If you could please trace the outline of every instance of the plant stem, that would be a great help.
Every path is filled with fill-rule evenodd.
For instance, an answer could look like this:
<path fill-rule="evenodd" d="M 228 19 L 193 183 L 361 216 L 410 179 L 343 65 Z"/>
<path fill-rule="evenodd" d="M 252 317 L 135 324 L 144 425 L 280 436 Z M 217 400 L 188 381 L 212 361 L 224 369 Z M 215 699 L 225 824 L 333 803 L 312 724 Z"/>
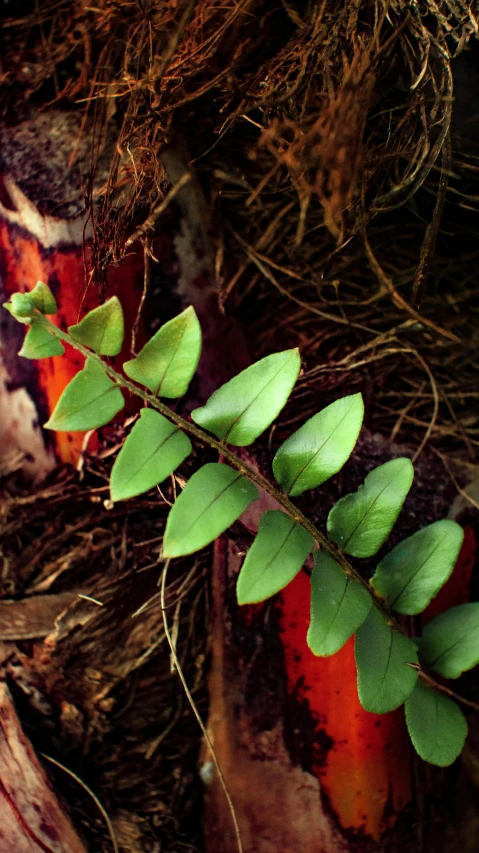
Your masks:
<path fill-rule="evenodd" d="M 413 668 L 417 670 L 419 674 L 419 678 L 432 687 L 442 693 L 448 696 L 458 702 L 479 712 L 479 704 L 465 698 L 450 689 L 445 685 L 436 681 L 433 677 L 423 670 L 419 665 L 413 664 L 408 664 Z"/>
<path fill-rule="evenodd" d="M 294 521 L 312 535 L 317 545 L 336 561 L 348 578 L 360 584 L 367 590 L 374 604 L 384 617 L 388 625 L 401 633 L 406 633 L 392 615 L 385 603 L 370 585 L 349 562 L 342 551 L 326 538 L 289 499 L 286 495 L 275 488 L 268 480 L 242 460 L 226 445 L 191 422 L 179 415 L 163 403 L 154 395 L 117 372 L 98 354 L 77 342 L 67 333 L 63 332 L 43 315 L 35 312 L 35 320 L 54 336 L 74 348 L 87 358 L 93 359 L 100 364 L 105 372 L 114 382 L 150 404 L 154 408 L 183 430 L 191 434 L 199 441 L 215 449 L 242 474 L 277 501 Z M 409 664 L 418 670 L 419 676 L 428 684 L 458 701 L 479 711 L 479 706 L 451 691 L 422 670 L 420 664 Z"/>
<path fill-rule="evenodd" d="M 191 422 L 179 415 L 159 400 L 156 396 L 120 374 L 107 364 L 101 356 L 74 340 L 69 334 L 62 331 L 44 316 L 35 314 L 36 321 L 58 339 L 70 345 L 86 357 L 94 360 L 101 365 L 106 374 L 117 384 L 147 402 L 155 409 L 183 430 L 216 450 L 236 469 L 280 504 L 289 516 L 312 536 L 319 547 L 335 560 L 347 577 L 363 586 L 371 596 L 375 605 L 386 619 L 387 624 L 402 632 L 402 630 L 388 609 L 383 599 L 379 597 L 369 584 L 349 562 L 342 551 L 326 538 L 289 499 L 284 493 L 278 490 L 262 475 L 251 467 L 240 458 L 226 445 Z"/>

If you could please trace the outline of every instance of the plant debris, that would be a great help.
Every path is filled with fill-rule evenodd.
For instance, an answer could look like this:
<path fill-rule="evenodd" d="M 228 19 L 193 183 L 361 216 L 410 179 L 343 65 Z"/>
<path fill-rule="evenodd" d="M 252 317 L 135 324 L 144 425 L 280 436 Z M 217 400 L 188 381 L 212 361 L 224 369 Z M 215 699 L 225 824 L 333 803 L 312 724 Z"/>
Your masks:
<path fill-rule="evenodd" d="M 254 357 L 299 343 L 305 368 L 279 428 L 268 436 L 272 448 L 296 425 L 344 392 L 363 391 L 370 431 L 411 446 L 417 457 L 431 449 L 443 462 L 445 479 L 454 478 L 455 464 L 476 477 L 479 439 L 477 324 L 479 100 L 477 7 L 463 0 L 353 0 L 316 2 L 305 0 L 101 0 L 92 6 L 81 0 L 39 0 L 35 3 L 6 1 L 2 11 L 2 135 L 19 131 L 19 147 L 37 121 L 63 116 L 63 126 L 74 127 L 77 141 L 69 155 L 68 200 L 42 193 L 40 209 L 47 214 L 73 216 L 86 208 L 92 223 L 91 252 L 87 256 L 89 286 L 107 288 L 107 270 L 131 252 L 129 237 L 157 238 L 170 224 L 164 201 L 175 196 L 165 167 L 170 149 L 181 150 L 204 189 L 215 255 L 218 295 L 225 311 L 245 326 Z M 126 850 L 155 850 L 158 837 L 166 850 L 201 850 L 196 762 L 198 733 L 165 645 L 158 593 L 158 557 L 166 511 L 161 495 L 105 508 L 108 459 L 85 457 L 84 478 L 60 468 L 35 491 L 19 487 L 15 470 L 6 477 L 2 508 L 5 599 L 78 591 L 78 597 L 45 640 L 12 645 L 6 670 L 35 732 L 35 745 L 46 742 L 100 797 Z M 206 710 L 205 676 L 208 554 L 179 562 L 169 574 L 170 618 L 187 681 L 201 712 Z M 94 845 L 108 850 L 107 832 L 75 783 L 58 777 Z M 27 196 L 38 178 L 38 167 L 12 175 Z M 152 270 L 161 276 L 162 266 L 153 244 Z"/>
<path fill-rule="evenodd" d="M 105 463 L 97 456 L 85 459 L 82 480 L 70 469 L 58 467 L 32 495 L 31 488 L 21 489 L 13 475 L 3 483 L 1 529 L 4 595 L 25 607 L 49 598 L 53 610 L 60 599 L 62 606 L 45 639 L 27 640 L 22 631 L 2 644 L 3 668 L 27 730 L 38 752 L 47 754 L 73 773 L 96 794 L 110 818 L 122 850 L 155 850 L 159 840 L 166 849 L 193 850 L 201 838 L 199 787 L 196 766 L 199 743 L 197 725 L 171 662 L 163 625 L 158 582 L 161 571 L 159 557 L 167 505 L 159 495 L 105 508 Z M 205 553 L 192 562 L 176 561 L 170 571 L 166 597 L 167 619 L 177 645 L 177 653 L 197 707 L 204 716 L 206 709 L 204 670 L 206 663 L 205 625 L 208 606 Z M 56 767 L 46 766 L 69 801 L 76 824 L 82 828 L 93 849 L 108 849 L 108 832 L 94 803 L 77 782 Z M 42 624 L 36 636 L 46 634 Z M 36 635 L 31 624 L 29 636 Z"/>

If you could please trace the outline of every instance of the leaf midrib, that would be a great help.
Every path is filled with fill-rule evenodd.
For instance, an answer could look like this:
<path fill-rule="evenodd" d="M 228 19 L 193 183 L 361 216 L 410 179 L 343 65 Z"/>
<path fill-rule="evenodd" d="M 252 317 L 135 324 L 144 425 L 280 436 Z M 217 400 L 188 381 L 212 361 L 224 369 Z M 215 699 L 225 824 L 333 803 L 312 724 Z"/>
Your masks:
<path fill-rule="evenodd" d="M 418 574 L 422 571 L 426 563 L 432 558 L 434 554 L 443 543 L 447 537 L 447 534 L 444 534 L 439 544 L 434 545 L 432 549 L 425 558 L 421 564 L 417 569 L 412 575 L 402 589 L 391 602 L 391 607 L 398 603 L 398 601 L 405 593 L 410 584 L 416 579 Z"/>
<path fill-rule="evenodd" d="M 345 550 L 352 538 L 356 533 L 381 496 L 391 485 L 397 477 L 397 473 L 381 490 L 375 497 L 364 514 L 343 545 L 343 550 Z M 358 491 L 354 494 L 357 495 Z"/>
<path fill-rule="evenodd" d="M 65 415 L 61 416 L 58 420 L 55 419 L 57 423 L 60 423 L 66 419 L 67 417 L 70 418 L 77 415 L 81 412 L 86 410 L 104 396 L 109 393 L 113 391 L 118 390 L 121 395 L 121 391 L 119 387 L 113 383 L 112 383 L 110 387 L 106 388 L 99 394 L 96 397 L 92 398 L 85 404 L 80 405 L 80 407 L 73 410 L 69 409 Z"/>
<path fill-rule="evenodd" d="M 234 420 L 222 438 L 226 443 L 231 433 L 238 422 L 265 391 L 268 387 L 286 367 L 294 354 L 293 352 L 289 357 L 282 365 L 279 369 L 257 393 L 250 401 L 241 413 Z"/>
<path fill-rule="evenodd" d="M 163 385 L 173 362 L 176 357 L 177 353 L 181 346 L 187 330 L 188 322 L 187 318 L 184 318 L 184 322 L 179 336 L 178 341 L 171 355 L 171 357 L 167 363 L 162 376 L 156 389 L 154 392 L 157 396 L 161 396 L 161 389 Z"/>
<path fill-rule="evenodd" d="M 332 630 L 336 620 L 338 617 L 346 595 L 350 581 L 350 578 L 345 578 L 345 582 L 343 590 L 340 601 L 333 616 L 333 618 L 328 627 L 326 633 L 324 637 L 324 642 L 326 643 Z"/>
<path fill-rule="evenodd" d="M 479 625 L 470 633 L 467 632 L 467 626 L 463 625 L 464 633 L 450 646 L 449 646 L 438 655 L 433 661 L 428 662 L 431 667 L 434 667 L 438 662 L 443 657 L 447 654 L 466 639 L 470 639 L 474 634 L 479 633 Z"/>
<path fill-rule="evenodd" d="M 195 526 L 201 519 L 210 509 L 217 500 L 231 487 L 241 479 L 242 479 L 242 475 L 238 474 L 235 478 L 228 483 L 220 492 L 218 492 L 210 502 L 200 513 L 194 520 L 190 526 L 184 530 L 182 538 L 186 538 L 191 532 Z"/>
<path fill-rule="evenodd" d="M 346 412 L 330 434 L 310 458 L 303 466 L 298 473 L 286 491 L 288 495 L 291 493 L 297 481 L 314 461 L 317 456 L 332 438 L 337 430 L 339 429 L 343 422 L 348 416 L 354 404 L 352 402 L 351 404 L 347 412 Z"/>
<path fill-rule="evenodd" d="M 257 585 L 262 579 L 271 566 L 276 560 L 286 544 L 293 531 L 297 525 L 293 521 L 283 541 L 276 552 L 275 552 L 259 575 L 255 580 L 253 584 L 250 588 L 250 593 L 254 590 Z"/>
<path fill-rule="evenodd" d="M 169 435 L 164 438 L 160 442 L 151 453 L 143 462 L 139 468 L 126 480 L 123 482 L 123 486 L 127 487 L 130 482 L 140 474 L 143 469 L 159 451 L 172 438 L 182 431 L 177 426 Z"/>
<path fill-rule="evenodd" d="M 389 668 L 394 640 L 394 635 L 392 630 L 388 628 L 389 632 L 389 644 L 388 655 L 386 665 L 379 679 L 380 682 L 379 687 L 374 697 L 374 702 L 379 698 L 384 691 L 386 680 L 386 676 L 389 670 Z"/>
<path fill-rule="evenodd" d="M 104 354 L 102 350 L 104 340 L 109 331 L 108 327 L 110 318 L 107 311 L 102 313 L 107 313 L 107 320 L 106 324 L 100 324 L 100 337 L 99 342 L 94 346 L 89 344 L 87 340 L 84 344 L 100 354 Z M 87 338 L 88 336 L 88 324 L 85 324 L 80 332 L 80 338 L 77 339 L 81 341 L 81 336 L 85 331 L 85 325 L 87 330 Z M 78 325 L 77 330 L 87 320 L 88 316 L 87 314 Z M 98 310 L 104 307 L 108 303 L 103 303 Z M 73 336 L 75 339 L 75 329 L 73 332 Z M 72 333 L 72 329 L 70 327 L 70 334 Z M 90 316 L 90 323 L 92 318 Z"/>

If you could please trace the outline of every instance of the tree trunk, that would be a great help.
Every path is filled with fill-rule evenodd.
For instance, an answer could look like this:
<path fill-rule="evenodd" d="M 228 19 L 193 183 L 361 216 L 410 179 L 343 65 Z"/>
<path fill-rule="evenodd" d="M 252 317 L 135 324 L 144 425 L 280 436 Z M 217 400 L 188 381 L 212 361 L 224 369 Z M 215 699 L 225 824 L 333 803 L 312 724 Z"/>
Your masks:
<path fill-rule="evenodd" d="M 413 755 L 401 711 L 381 716 L 366 713 L 358 703 L 352 640 L 333 659 L 316 659 L 305 644 L 309 620 L 308 577 L 304 572 L 270 603 L 241 609 L 236 604 L 235 583 L 242 559 L 241 544 L 234 532 L 216 542 L 211 570 L 212 595 L 210 697 L 208 729 L 237 816 L 244 853 L 388 853 L 447 849 L 435 831 L 426 832 L 424 803 L 446 777 L 423 769 Z M 76 148 L 80 125 L 75 110 L 29 110 L 28 119 L 2 128 L 5 145 L 0 212 L 0 270 L 5 299 L 15 290 L 28 291 L 41 279 L 51 287 L 59 303 L 58 323 L 63 326 L 74 323 L 103 296 L 85 280 L 85 261 L 89 257 L 90 220 L 83 211 L 82 187 L 71 178 L 69 163 Z M 150 297 L 138 327 L 137 350 L 146 336 L 145 325 L 154 328 L 177 308 L 193 303 L 203 328 L 204 347 L 197 381 L 185 406 L 204 401 L 214 389 L 251 362 L 247 338 L 233 318 L 225 314 L 219 298 L 214 240 L 209 208 L 181 137 L 171 132 L 159 158 L 171 187 L 191 176 L 170 207 L 146 233 L 136 220 L 128 223 L 129 234 L 138 235 L 120 265 L 102 269 L 109 291 L 121 297 L 127 323 L 126 344 L 116 363 L 120 366 L 129 355 L 129 344 L 142 298 L 152 286 L 148 276 L 165 281 L 161 306 Z M 26 474 L 38 483 L 59 461 L 79 465 L 82 450 L 94 448 L 97 438 L 76 433 L 48 435 L 40 429 L 63 389 L 82 364 L 76 353 L 29 364 L 16 357 L 22 332 L 3 311 L 0 379 L 2 470 L 13 471 L 22 463 Z M 447 514 L 454 494 L 435 455 L 422 454 L 416 466 L 416 482 L 395 535 L 398 539 Z M 348 482 L 326 486 L 307 509 L 314 521 L 323 524 L 335 499 L 358 485 L 371 468 L 410 450 L 365 431 L 352 458 Z M 239 849 L 229 807 L 207 748 L 203 746 L 200 772 L 205 788 L 204 831 L 209 853 L 231 853 Z M 59 645 L 63 639 L 57 618 L 72 602 L 48 601 L 52 613 L 42 610 L 42 619 L 28 618 L 32 599 L 15 608 L 12 601 L 0 603 L 0 614 L 13 611 L 12 625 L 4 625 L 2 640 L 41 640 L 52 631 Z M 468 600 L 475 555 L 473 524 L 463 556 L 436 606 L 442 608 Z M 58 833 L 71 834 L 70 846 L 25 830 L 41 850 L 83 850 L 52 794 L 48 795 Z M 37 162 L 47 161 L 50 137 L 59 138 L 53 165 L 45 168 L 45 177 L 21 184 L 22 174 L 27 174 L 33 138 Z M 6 690 L 2 696 L 14 733 L 30 763 L 35 782 L 49 791 L 33 754 L 21 739 Z M 4 798 L 15 823 L 30 826 L 29 797 L 15 803 L 3 778 Z M 272 505 L 263 494 L 256 508 L 241 519 L 248 534 L 256 533 L 260 510 Z M 250 463 L 267 474 L 271 463 L 264 450 L 248 456 Z M 25 846 L 23 828 L 6 849 L 29 853 L 37 848 Z M 104 660 L 114 653 L 119 634 L 104 633 Z M 50 194 L 61 214 L 41 210 L 41 201 Z M 115 145 L 107 140 L 102 155 L 114 161 Z M 78 618 L 72 633 L 83 623 L 77 603 L 67 612 Z M 87 151 L 94 129 L 83 130 L 82 145 Z M 475 788 L 461 777 L 470 803 Z M 283 4 L 299 28 L 299 13 Z M 48 644 L 40 646 L 44 670 Z M 147 620 L 145 632 L 154 631 Z"/>
<path fill-rule="evenodd" d="M 52 790 L 49 781 L 20 725 L 7 686 L 0 684 L 0 797 L 1 801 L 0 850 L 9 853 L 86 853 L 86 850 Z"/>

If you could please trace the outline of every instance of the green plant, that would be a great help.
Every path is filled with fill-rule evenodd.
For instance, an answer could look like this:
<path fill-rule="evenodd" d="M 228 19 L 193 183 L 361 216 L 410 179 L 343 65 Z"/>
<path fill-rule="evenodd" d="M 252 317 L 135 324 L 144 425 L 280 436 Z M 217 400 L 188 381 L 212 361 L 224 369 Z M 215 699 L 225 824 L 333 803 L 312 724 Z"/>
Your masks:
<path fill-rule="evenodd" d="M 122 308 L 114 296 L 65 333 L 44 316 L 57 312 L 52 292 L 40 282 L 30 294 L 14 294 L 6 307 L 20 322 L 30 325 L 20 354 L 31 359 L 63 354 L 66 342 L 86 356 L 85 367 L 70 381 L 45 427 L 54 430 L 88 430 L 106 425 L 124 406 L 123 388 L 146 402 L 116 459 L 111 474 L 111 501 L 125 500 L 153 488 L 171 475 L 193 450 L 189 436 L 217 450 L 225 461 L 205 464 L 192 475 L 168 514 L 163 546 L 164 559 L 190 554 L 206 546 L 235 522 L 263 488 L 283 509 L 264 512 L 255 540 L 244 561 L 236 586 L 239 605 L 262 601 L 285 587 L 303 567 L 310 553 L 315 556 L 311 580 L 311 618 L 307 642 L 315 655 L 334 655 L 354 633 L 359 694 L 364 709 L 382 714 L 404 705 L 410 737 L 421 758 L 444 767 L 460 754 L 467 732 L 466 720 L 452 696 L 467 703 L 431 676 L 431 671 L 452 679 L 479 663 L 479 602 L 452 608 L 427 624 L 420 639 L 408 637 L 393 613 L 411 616 L 421 613 L 452 573 L 464 537 L 460 525 L 448 520 L 437 521 L 401 542 L 382 559 L 368 583 L 347 557 L 371 558 L 385 542 L 396 521 L 413 480 L 413 466 L 408 458 L 393 459 L 370 472 L 358 490 L 341 498 L 328 514 L 327 535 L 317 530 L 290 499 L 320 485 L 343 468 L 355 445 L 363 422 L 363 402 L 360 394 L 340 398 L 311 418 L 281 445 L 271 465 L 279 488 L 245 463 L 230 447 L 250 445 L 267 429 L 286 403 L 300 371 L 300 356 L 296 349 L 267 356 L 223 385 L 187 420 L 169 408 L 159 398 L 184 396 L 199 362 L 202 332 L 193 308 L 189 308 L 160 328 L 137 356 L 124 364 L 125 378 L 101 357 L 119 354 L 124 333 Z"/>

